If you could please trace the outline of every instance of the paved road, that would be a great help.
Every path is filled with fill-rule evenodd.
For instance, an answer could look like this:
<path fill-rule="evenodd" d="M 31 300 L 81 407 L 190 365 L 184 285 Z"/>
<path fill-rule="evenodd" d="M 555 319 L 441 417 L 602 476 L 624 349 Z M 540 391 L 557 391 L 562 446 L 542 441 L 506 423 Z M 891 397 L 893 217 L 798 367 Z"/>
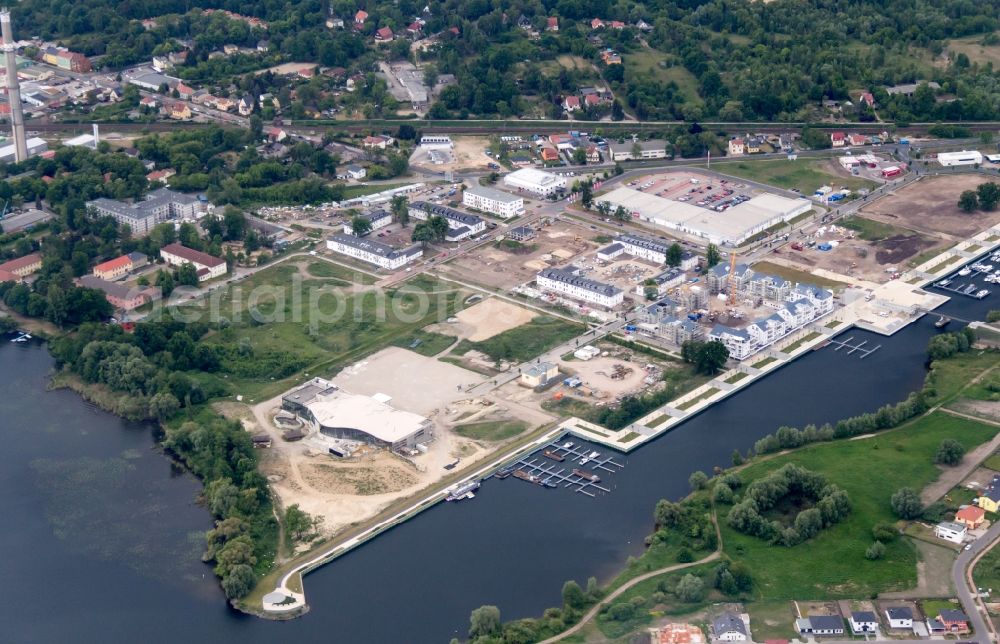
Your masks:
<path fill-rule="evenodd" d="M 988 629 L 984 615 L 981 611 L 975 587 L 971 580 L 970 564 L 982 553 L 989 549 L 1000 536 L 1000 522 L 995 522 L 987 531 L 985 535 L 971 544 L 971 548 L 962 551 L 957 558 L 953 566 L 952 577 L 953 584 L 964 611 L 969 617 L 978 641 L 983 642 L 996 641 L 995 636 L 991 637 L 992 628 Z"/>

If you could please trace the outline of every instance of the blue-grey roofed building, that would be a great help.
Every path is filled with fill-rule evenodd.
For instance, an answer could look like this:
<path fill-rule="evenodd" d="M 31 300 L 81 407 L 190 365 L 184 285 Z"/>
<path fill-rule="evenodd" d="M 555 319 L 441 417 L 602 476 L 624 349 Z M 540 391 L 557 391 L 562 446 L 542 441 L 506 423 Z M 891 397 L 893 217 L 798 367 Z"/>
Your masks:
<path fill-rule="evenodd" d="M 741 617 L 731 612 L 724 612 L 715 618 L 712 623 L 712 637 L 714 641 L 735 642 L 750 640 L 746 625 Z"/>
<path fill-rule="evenodd" d="M 601 305 L 608 308 L 612 308 L 622 303 L 624 298 L 624 291 L 611 285 L 581 276 L 578 268 L 572 265 L 561 268 L 545 268 L 536 275 L 536 284 L 544 291 L 552 291 L 565 294 L 572 298 Z"/>
<path fill-rule="evenodd" d="M 449 241 L 456 241 L 482 232 L 486 227 L 486 222 L 480 217 L 444 206 L 423 201 L 415 201 L 409 203 L 408 210 L 411 218 L 423 221 L 432 216 L 441 217 L 447 221 L 450 229 L 458 229 L 463 227 L 468 230 L 463 231 L 460 236 L 453 230 L 449 237 Z"/>

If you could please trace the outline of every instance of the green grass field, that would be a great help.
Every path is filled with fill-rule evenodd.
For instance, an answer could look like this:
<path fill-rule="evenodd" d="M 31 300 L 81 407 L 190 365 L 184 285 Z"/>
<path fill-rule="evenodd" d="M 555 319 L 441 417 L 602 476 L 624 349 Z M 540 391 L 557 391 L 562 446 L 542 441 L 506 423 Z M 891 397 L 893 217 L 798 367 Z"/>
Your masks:
<path fill-rule="evenodd" d="M 454 343 L 456 338 L 452 336 L 426 331 L 421 329 L 401 336 L 395 339 L 392 343 L 395 346 L 402 347 L 428 357 L 432 357 L 442 352 Z"/>
<path fill-rule="evenodd" d="M 805 159 L 795 161 L 775 160 L 721 161 L 712 166 L 718 172 L 786 189 L 796 188 L 804 194 L 810 194 L 823 185 L 846 188 L 854 191 L 877 187 L 874 182 L 854 177 L 846 177 L 829 172 L 826 168 L 826 161 Z"/>
<path fill-rule="evenodd" d="M 993 595 L 1000 593 L 1000 548 L 995 547 L 982 557 L 976 565 L 973 571 L 973 578 L 977 586 L 984 589 L 993 589 Z"/>
<path fill-rule="evenodd" d="M 838 224 L 844 227 L 856 231 L 858 238 L 869 241 L 880 241 L 896 235 L 906 234 L 906 232 L 888 224 L 868 219 L 854 215 L 843 219 Z"/>
<path fill-rule="evenodd" d="M 376 193 L 402 186 L 408 184 L 402 183 L 396 184 L 382 184 L 360 185 L 353 184 L 349 185 L 344 184 L 344 194 L 343 199 L 345 200 Z"/>
<path fill-rule="evenodd" d="M 680 63 L 666 68 L 660 63 L 670 57 L 660 52 L 649 49 L 643 48 L 623 55 L 623 60 L 626 70 L 626 77 L 634 75 L 648 75 L 657 80 L 664 83 L 674 82 L 687 101 L 696 103 L 700 103 L 701 99 L 698 93 L 698 79 Z"/>
<path fill-rule="evenodd" d="M 935 401 L 945 403 L 950 401 L 975 378 L 998 363 L 998 353 L 994 351 L 972 351 L 949 359 L 936 361 L 933 372 L 930 377 L 930 381 L 936 389 Z M 973 385 L 963 394 L 972 396 L 985 389 Z"/>
<path fill-rule="evenodd" d="M 307 264 L 306 269 L 310 276 L 317 278 L 330 278 L 344 282 L 365 285 L 374 284 L 378 279 L 377 277 L 333 263 L 321 260 L 312 260 Z"/>
<path fill-rule="evenodd" d="M 727 378 L 723 381 L 729 384 L 734 384 L 740 381 L 749 376 L 749 374 L 745 372 L 739 372 Z"/>
<path fill-rule="evenodd" d="M 254 401 L 277 394 L 303 378 L 305 373 L 315 376 L 332 376 L 344 366 L 416 332 L 423 326 L 447 317 L 460 308 L 466 293 L 434 279 L 421 276 L 397 289 L 352 293 L 324 279 L 303 279 L 301 296 L 296 296 L 290 278 L 299 271 L 297 266 L 283 264 L 266 269 L 219 294 L 216 320 L 205 306 L 187 305 L 185 311 L 199 313 L 216 328 L 204 341 L 223 348 L 221 372 L 212 377 L 219 378 L 234 392 Z"/>
<path fill-rule="evenodd" d="M 542 315 L 534 318 L 530 322 L 479 342 L 464 340 L 453 350 L 456 355 L 463 355 L 470 350 L 477 350 L 496 360 L 503 360 L 522 362 L 530 360 L 554 347 L 575 337 L 585 330 L 581 325 L 549 316 Z"/>
<path fill-rule="evenodd" d="M 938 412 L 870 439 L 821 444 L 797 450 L 791 454 L 753 463 L 739 473 L 744 482 L 760 478 L 791 461 L 823 476 L 849 493 L 854 510 L 846 520 L 827 529 L 811 540 L 791 548 L 769 544 L 757 538 L 736 532 L 725 523 L 726 506 L 719 506 L 725 552 L 734 559 L 744 561 L 753 571 L 757 597 L 766 600 L 814 598 L 852 598 L 867 597 L 876 592 L 907 589 L 915 585 L 917 554 L 912 545 L 903 540 L 887 544 L 885 559 L 871 562 L 865 558 L 865 550 L 872 543 L 871 527 L 879 521 L 895 521 L 888 498 L 904 485 L 920 490 L 939 476 L 939 470 L 931 460 L 942 439 L 953 438 L 960 441 L 968 450 L 992 438 L 997 430 L 989 425 L 955 417 Z"/>
<path fill-rule="evenodd" d="M 492 441 L 500 441 L 515 437 L 525 431 L 528 427 L 526 422 L 518 420 L 502 420 L 498 421 L 491 421 L 479 422 L 456 426 L 454 430 L 458 435 L 475 440 Z"/>
<path fill-rule="evenodd" d="M 835 290 L 839 290 L 846 287 L 846 283 L 814 275 L 808 271 L 791 268 L 782 264 L 766 261 L 754 263 L 753 268 L 756 271 L 778 276 L 792 282 L 813 284 L 820 287 Z"/>

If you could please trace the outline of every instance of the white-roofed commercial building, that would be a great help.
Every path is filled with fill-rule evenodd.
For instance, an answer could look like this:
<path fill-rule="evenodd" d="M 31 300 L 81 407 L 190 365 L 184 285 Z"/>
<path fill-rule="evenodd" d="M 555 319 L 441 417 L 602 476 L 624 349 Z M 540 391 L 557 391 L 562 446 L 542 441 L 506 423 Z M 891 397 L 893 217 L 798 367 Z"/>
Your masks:
<path fill-rule="evenodd" d="M 713 244 L 739 245 L 754 235 L 765 230 L 778 223 L 790 220 L 810 210 L 812 205 L 808 200 L 800 198 L 792 199 L 767 193 L 756 196 L 747 201 L 720 212 L 638 191 L 627 187 L 620 187 L 595 199 L 597 203 L 607 202 L 612 209 L 621 206 L 634 217 L 653 224 L 702 238 Z"/>
<path fill-rule="evenodd" d="M 505 219 L 516 216 L 524 211 L 523 197 L 504 192 L 493 188 L 481 186 L 473 186 L 463 190 L 463 205 L 472 208 L 493 214 Z"/>
<path fill-rule="evenodd" d="M 567 188 L 566 178 L 555 174 L 531 168 L 524 168 L 506 175 L 503 180 L 507 187 L 521 191 L 526 191 L 540 196 L 547 197 Z"/>
<path fill-rule="evenodd" d="M 310 382 L 291 391 L 282 397 L 282 407 L 311 423 L 321 434 L 333 438 L 357 441 L 395 450 L 414 449 L 418 443 L 426 443 L 433 439 L 433 421 L 417 414 L 396 409 L 387 404 L 392 399 L 382 394 L 370 396 L 349 393 L 341 390 L 331 382 L 315 377 Z"/>
<path fill-rule="evenodd" d="M 939 163 L 943 166 L 948 167 L 972 165 L 981 165 L 983 161 L 983 155 L 977 151 L 962 151 L 958 152 L 943 152 L 938 154 L 937 158 Z"/>

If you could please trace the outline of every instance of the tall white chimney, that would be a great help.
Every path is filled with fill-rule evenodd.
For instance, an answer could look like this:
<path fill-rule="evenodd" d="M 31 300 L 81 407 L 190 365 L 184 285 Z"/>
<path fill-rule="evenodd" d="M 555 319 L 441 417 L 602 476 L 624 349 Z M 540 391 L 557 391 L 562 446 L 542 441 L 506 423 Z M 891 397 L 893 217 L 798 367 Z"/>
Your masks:
<path fill-rule="evenodd" d="M 93 132 L 94 146 L 96 150 L 100 141 L 99 138 L 99 126 L 97 123 L 93 123 Z"/>
<path fill-rule="evenodd" d="M 3 40 L 2 47 L 4 54 L 6 67 L 7 87 L 7 94 L 10 107 L 12 127 L 15 149 L 15 161 L 20 162 L 27 160 L 28 154 L 22 106 L 16 66 L 15 46 L 12 34 L 11 19 L 9 9 L 5 7 L 0 10 L 0 34 Z"/>

